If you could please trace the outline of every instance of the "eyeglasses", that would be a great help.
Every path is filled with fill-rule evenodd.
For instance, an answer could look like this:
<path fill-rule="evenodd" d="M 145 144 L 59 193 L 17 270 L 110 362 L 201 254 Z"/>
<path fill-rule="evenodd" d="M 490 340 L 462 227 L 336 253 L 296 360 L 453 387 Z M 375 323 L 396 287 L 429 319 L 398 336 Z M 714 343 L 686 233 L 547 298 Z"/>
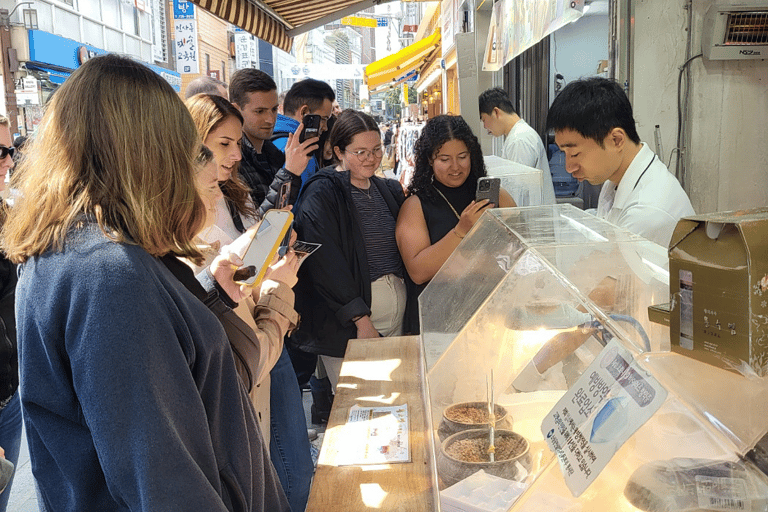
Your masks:
<path fill-rule="evenodd" d="M 356 151 L 349 151 L 345 150 L 345 152 L 353 155 L 357 157 L 358 161 L 363 162 L 372 156 L 376 158 L 381 158 L 383 155 L 383 147 L 379 147 L 371 151 L 363 149 Z"/>
<path fill-rule="evenodd" d="M 6 159 L 5 158 L 10 155 L 13 159 L 13 157 L 16 151 L 16 147 L 8 147 L 1 145 L 0 146 L 0 160 Z"/>

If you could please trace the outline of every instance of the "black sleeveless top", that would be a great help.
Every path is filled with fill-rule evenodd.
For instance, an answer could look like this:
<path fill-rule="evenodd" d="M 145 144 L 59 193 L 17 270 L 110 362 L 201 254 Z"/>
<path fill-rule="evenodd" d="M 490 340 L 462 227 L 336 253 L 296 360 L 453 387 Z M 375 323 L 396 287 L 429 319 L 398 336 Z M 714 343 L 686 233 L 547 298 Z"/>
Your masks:
<path fill-rule="evenodd" d="M 448 187 L 434 179 L 433 185 L 436 190 L 430 197 L 422 192 L 415 195 L 420 198 L 423 213 L 430 237 L 430 243 L 434 244 L 443 238 L 455 227 L 459 220 L 456 214 L 460 216 L 462 212 L 475 198 L 476 181 L 468 177 L 464 184 L 456 188 Z M 437 191 L 443 193 L 444 198 Z M 456 212 L 452 210 L 451 205 Z"/>

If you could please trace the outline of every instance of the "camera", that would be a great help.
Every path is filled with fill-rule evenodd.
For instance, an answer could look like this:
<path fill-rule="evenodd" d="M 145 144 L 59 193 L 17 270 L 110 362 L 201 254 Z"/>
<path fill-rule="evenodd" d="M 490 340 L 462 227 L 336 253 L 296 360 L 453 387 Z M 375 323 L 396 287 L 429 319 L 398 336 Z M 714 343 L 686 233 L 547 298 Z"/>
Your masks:
<path fill-rule="evenodd" d="M 484 192 L 490 190 L 491 188 L 491 182 L 486 180 L 480 180 L 478 184 L 478 191 Z"/>

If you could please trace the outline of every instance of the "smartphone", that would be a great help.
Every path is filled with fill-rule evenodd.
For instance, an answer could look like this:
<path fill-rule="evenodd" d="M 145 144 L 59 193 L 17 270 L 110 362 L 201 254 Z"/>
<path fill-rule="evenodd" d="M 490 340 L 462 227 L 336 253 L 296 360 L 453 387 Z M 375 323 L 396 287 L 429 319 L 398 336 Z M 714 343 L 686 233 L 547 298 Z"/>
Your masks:
<path fill-rule="evenodd" d="M 300 135 L 299 141 L 303 143 L 306 140 L 311 138 L 318 137 L 320 132 L 321 116 L 316 114 L 307 114 L 303 116 L 302 124 L 303 122 L 303 129 Z"/>
<path fill-rule="evenodd" d="M 289 230 L 294 217 L 290 211 L 273 209 L 266 212 L 256 229 L 251 240 L 242 257 L 243 265 L 235 274 L 234 279 L 238 284 L 245 284 L 253 287 L 260 283 L 279 248 Z"/>
<path fill-rule="evenodd" d="M 496 177 L 483 177 L 478 180 L 476 192 L 476 201 L 487 199 L 492 203 L 494 207 L 498 207 L 499 205 L 500 178 Z"/>
<path fill-rule="evenodd" d="M 291 181 L 281 184 L 278 194 L 278 199 L 275 207 L 278 209 L 283 209 L 290 205 L 289 204 L 291 189 Z"/>

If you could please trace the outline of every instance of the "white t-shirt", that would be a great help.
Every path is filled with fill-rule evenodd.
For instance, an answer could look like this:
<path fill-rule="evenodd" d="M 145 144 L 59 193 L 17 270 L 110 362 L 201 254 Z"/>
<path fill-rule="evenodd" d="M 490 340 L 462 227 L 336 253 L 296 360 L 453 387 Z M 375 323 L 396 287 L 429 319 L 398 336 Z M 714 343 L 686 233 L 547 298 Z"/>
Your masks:
<path fill-rule="evenodd" d="M 543 204 L 555 204 L 554 188 L 551 176 L 546 150 L 539 134 L 522 119 L 515 123 L 505 139 L 503 149 L 504 158 L 542 171 L 543 185 Z"/>
<path fill-rule="evenodd" d="M 666 166 L 650 149 L 646 144 L 642 142 L 642 147 L 635 157 L 617 186 L 609 180 L 603 184 L 598 201 L 597 216 L 667 248 L 679 218 L 695 214 L 689 199 L 677 180 L 668 170 Z"/>

